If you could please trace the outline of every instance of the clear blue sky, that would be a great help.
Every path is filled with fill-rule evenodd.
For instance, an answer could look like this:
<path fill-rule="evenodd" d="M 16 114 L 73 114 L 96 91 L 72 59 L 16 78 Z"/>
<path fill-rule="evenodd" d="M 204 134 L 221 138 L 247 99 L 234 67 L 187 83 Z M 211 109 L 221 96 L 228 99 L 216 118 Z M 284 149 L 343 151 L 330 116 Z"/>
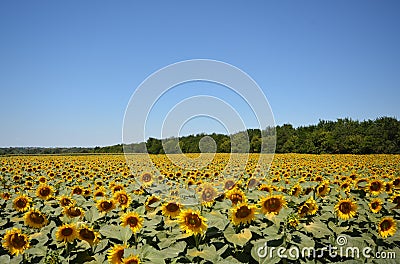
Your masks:
<path fill-rule="evenodd" d="M 220 60 L 236 66 L 248 73 L 263 89 L 272 108 L 277 124 L 290 123 L 297 126 L 317 123 L 319 119 L 333 120 L 345 117 L 362 120 L 386 116 L 400 117 L 400 1 L 346 1 L 335 1 L 144 1 L 140 4 L 133 1 L 0 1 L 0 146 L 90 146 L 121 143 L 123 115 L 130 97 L 136 88 L 147 76 L 160 68 L 179 61 L 200 58 Z"/>

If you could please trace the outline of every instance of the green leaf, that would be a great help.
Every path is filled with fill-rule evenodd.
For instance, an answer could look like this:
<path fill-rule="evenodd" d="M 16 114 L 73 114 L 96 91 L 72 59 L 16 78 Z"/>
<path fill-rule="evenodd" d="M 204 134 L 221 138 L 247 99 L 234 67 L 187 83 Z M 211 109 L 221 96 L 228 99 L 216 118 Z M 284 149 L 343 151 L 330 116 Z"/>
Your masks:
<path fill-rule="evenodd" d="M 94 206 L 92 206 L 87 212 L 86 210 L 85 217 L 85 218 L 88 222 L 93 223 L 98 220 L 98 219 L 102 217 L 101 216 L 98 211 L 96 207 Z"/>
<path fill-rule="evenodd" d="M 208 223 L 207 221 L 209 227 L 215 227 L 220 230 L 222 231 L 226 229 L 224 228 L 228 225 L 229 221 L 226 216 L 222 215 L 219 211 L 213 211 L 209 213 L 205 215 L 205 216 L 208 221 Z"/>
<path fill-rule="evenodd" d="M 111 225 L 112 226 L 103 226 L 99 231 L 104 237 L 116 239 L 122 241 L 123 243 L 127 243 L 127 242 L 131 237 L 133 233 L 132 232 L 128 226 L 124 227 Z"/>
<path fill-rule="evenodd" d="M 230 242 L 236 245 L 243 246 L 251 239 L 252 235 L 251 231 L 248 229 L 244 229 L 239 233 L 237 235 L 232 227 L 228 227 L 225 231 L 224 234 L 225 238 Z"/>
<path fill-rule="evenodd" d="M 184 251 L 186 247 L 186 242 L 182 241 L 176 243 L 161 251 L 162 255 L 166 258 L 172 258 L 177 257 L 180 253 Z"/>
<path fill-rule="evenodd" d="M 337 235 L 338 235 L 349 229 L 349 226 L 341 227 L 343 226 L 338 226 L 334 223 L 331 221 L 329 222 L 328 223 L 328 227 Z"/>
<path fill-rule="evenodd" d="M 324 237 L 332 234 L 327 227 L 327 225 L 318 220 L 316 220 L 314 221 L 307 225 L 308 224 L 303 224 L 304 229 L 308 232 L 312 234 L 315 238 L 322 238 Z"/>

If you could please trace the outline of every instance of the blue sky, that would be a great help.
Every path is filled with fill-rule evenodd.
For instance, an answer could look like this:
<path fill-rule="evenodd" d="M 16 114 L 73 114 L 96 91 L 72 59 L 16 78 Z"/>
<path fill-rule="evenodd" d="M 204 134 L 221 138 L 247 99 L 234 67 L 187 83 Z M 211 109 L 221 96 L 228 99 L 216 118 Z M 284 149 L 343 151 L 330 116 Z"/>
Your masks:
<path fill-rule="evenodd" d="M 345 117 L 362 120 L 386 116 L 400 117 L 400 28 L 400 1 L 259 1 L 255 2 L 235 1 L 145 1 L 141 3 L 127 1 L 0 1 L 0 8 L 0 122 L 1 126 L 0 146 L 91 146 L 121 143 L 124 111 L 135 88 L 153 72 L 172 63 L 188 59 L 205 58 L 223 61 L 238 67 L 249 74 L 262 88 L 269 101 L 277 124 L 290 123 L 297 126 L 317 123 L 319 119 L 333 120 Z M 206 133 L 220 126 L 202 126 L 202 118 L 193 123 L 193 131 L 203 127 Z"/>

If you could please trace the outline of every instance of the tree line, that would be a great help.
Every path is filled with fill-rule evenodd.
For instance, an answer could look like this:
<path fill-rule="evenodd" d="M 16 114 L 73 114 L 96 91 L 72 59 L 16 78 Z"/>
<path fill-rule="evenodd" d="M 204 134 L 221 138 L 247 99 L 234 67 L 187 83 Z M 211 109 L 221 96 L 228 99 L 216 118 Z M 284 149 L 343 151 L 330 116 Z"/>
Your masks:
<path fill-rule="evenodd" d="M 249 152 L 254 153 L 298 153 L 321 154 L 372 154 L 387 153 L 391 154 L 400 153 L 400 121 L 392 117 L 383 117 L 373 120 L 356 121 L 349 118 L 339 119 L 335 121 L 327 121 L 321 120 L 315 125 L 301 126 L 296 128 L 289 124 L 273 127 L 268 127 L 263 130 L 257 129 L 250 129 L 230 135 L 218 134 L 202 134 L 163 139 L 149 138 L 146 142 L 90 148 L 25 148 L 21 147 L 7 148 L 0 148 L 0 155 L 19 154 L 59 154 L 84 153 L 88 154 L 105 153 L 123 153 L 123 152 L 159 154 L 170 153 L 190 153 L 209 152 L 228 153 L 232 152 L 243 153 Z"/>

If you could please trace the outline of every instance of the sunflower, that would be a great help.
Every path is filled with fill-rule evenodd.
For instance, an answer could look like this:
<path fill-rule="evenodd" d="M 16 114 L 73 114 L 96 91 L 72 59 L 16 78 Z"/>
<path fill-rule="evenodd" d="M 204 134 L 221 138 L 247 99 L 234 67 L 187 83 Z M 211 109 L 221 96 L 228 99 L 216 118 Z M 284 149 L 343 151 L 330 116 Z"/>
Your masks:
<path fill-rule="evenodd" d="M 273 214 L 277 215 L 284 206 L 286 206 L 286 202 L 285 198 L 281 195 L 272 195 L 261 199 L 259 202 L 259 204 L 261 207 L 262 212 L 265 214 Z"/>
<path fill-rule="evenodd" d="M 301 188 L 300 184 L 297 184 L 295 185 L 291 188 L 290 193 L 292 196 L 296 196 L 296 197 L 300 195 L 302 191 L 302 186 Z"/>
<path fill-rule="evenodd" d="M 139 179 L 143 186 L 147 187 L 152 185 L 153 181 L 153 175 L 150 173 L 146 172 L 141 175 Z"/>
<path fill-rule="evenodd" d="M 122 190 L 115 193 L 114 194 L 114 200 L 118 202 L 122 209 L 128 208 L 131 202 L 131 197 L 123 190 Z"/>
<path fill-rule="evenodd" d="M 93 193 L 93 199 L 96 200 L 98 198 L 104 197 L 106 196 L 105 189 L 102 187 L 98 189 Z"/>
<path fill-rule="evenodd" d="M 176 218 L 180 213 L 182 206 L 180 203 L 176 202 L 167 202 L 169 203 L 164 203 L 162 206 L 162 214 L 165 216 L 172 218 Z"/>
<path fill-rule="evenodd" d="M 247 199 L 243 191 L 236 187 L 228 191 L 225 195 L 226 198 L 230 199 L 233 205 L 235 205 L 239 203 L 245 203 Z"/>
<path fill-rule="evenodd" d="M 182 230 L 189 234 L 191 234 L 195 235 L 204 233 L 207 229 L 206 219 L 205 218 L 201 216 L 199 211 L 194 211 L 190 209 L 186 210 L 182 210 L 178 218 L 179 223 Z"/>
<path fill-rule="evenodd" d="M 21 230 L 16 228 L 12 228 L 14 229 L 8 230 L 7 229 L 6 233 L 3 238 L 3 244 L 2 242 L 3 247 L 9 251 L 11 255 L 16 255 L 21 254 L 27 249 L 30 247 L 30 243 L 28 235 L 24 234 L 23 234 Z"/>
<path fill-rule="evenodd" d="M 64 196 L 62 196 L 58 199 L 61 206 L 63 207 L 70 206 L 75 204 L 75 202 L 71 197 L 63 195 Z"/>
<path fill-rule="evenodd" d="M 369 204 L 369 206 L 372 212 L 375 213 L 379 213 L 379 212 L 382 208 L 383 203 L 381 199 L 377 198 L 373 199 Z"/>
<path fill-rule="evenodd" d="M 71 218 L 78 217 L 82 217 L 84 216 L 84 212 L 82 208 L 74 206 L 75 205 L 69 205 L 71 206 L 64 207 L 64 214 Z"/>
<path fill-rule="evenodd" d="M 56 239 L 59 241 L 70 242 L 74 241 L 77 237 L 78 236 L 78 232 L 76 228 L 75 224 L 65 224 L 59 227 L 58 228 L 56 234 Z"/>
<path fill-rule="evenodd" d="M 393 183 L 391 182 L 387 182 L 386 181 L 385 186 L 384 188 L 386 193 L 389 194 L 393 193 Z"/>
<path fill-rule="evenodd" d="M 255 218 L 255 216 L 256 206 L 252 205 L 248 205 L 247 203 L 243 203 L 236 206 L 237 207 L 231 209 L 231 220 L 234 225 L 246 224 L 250 224 Z"/>
<path fill-rule="evenodd" d="M 80 186 L 79 185 L 77 186 L 72 187 L 72 190 L 71 195 L 75 195 L 74 194 L 78 195 L 82 195 L 82 194 L 84 191 L 84 189 Z"/>
<path fill-rule="evenodd" d="M 318 209 L 318 205 L 314 199 L 312 198 L 314 197 L 309 197 L 305 203 L 299 207 L 298 212 L 299 217 L 303 217 L 307 215 L 315 215 Z"/>
<path fill-rule="evenodd" d="M 224 189 L 227 190 L 227 191 L 232 189 L 235 185 L 235 181 L 231 179 L 227 179 L 226 181 L 225 179 L 224 185 Z"/>
<path fill-rule="evenodd" d="M 215 189 L 211 184 L 207 183 L 203 185 L 203 189 L 200 195 L 200 199 L 202 204 L 207 207 L 210 207 L 213 203 L 217 195 L 217 191 Z"/>
<path fill-rule="evenodd" d="M 329 181 L 325 181 L 319 185 L 316 189 L 316 194 L 319 198 L 320 197 L 326 196 L 330 192 Z"/>
<path fill-rule="evenodd" d="M 154 211 L 156 207 L 156 205 L 153 205 L 160 201 L 160 198 L 156 196 L 152 195 L 153 196 L 150 196 L 147 200 L 145 204 L 145 209 L 148 211 Z"/>
<path fill-rule="evenodd" d="M 294 216 L 292 216 L 288 218 L 288 225 L 291 225 L 289 226 L 294 227 L 298 226 L 299 223 L 299 219 Z"/>
<path fill-rule="evenodd" d="M 253 189 L 259 185 L 260 184 L 258 180 L 253 177 L 252 177 L 248 179 L 247 184 L 246 184 L 248 189 Z"/>
<path fill-rule="evenodd" d="M 123 262 L 124 250 L 128 247 L 125 245 L 114 245 L 114 247 L 109 250 L 107 254 L 108 256 L 108 261 L 112 264 L 122 264 Z"/>
<path fill-rule="evenodd" d="M 52 187 L 46 184 L 43 184 L 39 186 L 36 192 L 36 196 L 37 196 L 42 199 L 47 200 L 50 198 L 53 193 L 54 192 Z"/>
<path fill-rule="evenodd" d="M 380 194 L 384 189 L 384 182 L 381 180 L 372 180 L 374 181 L 370 181 L 368 185 L 368 191 L 372 194 L 370 195 L 376 196 Z"/>
<path fill-rule="evenodd" d="M 115 184 L 111 189 L 113 194 L 117 193 L 116 192 L 124 190 L 124 186 L 120 184 Z"/>
<path fill-rule="evenodd" d="M 112 198 L 111 200 L 102 199 L 97 201 L 97 207 L 100 212 L 104 212 L 106 213 L 114 209 L 115 209 L 116 205 L 115 206 L 115 202 Z"/>
<path fill-rule="evenodd" d="M 46 215 L 45 215 L 38 210 L 36 209 L 31 209 L 31 210 L 25 213 L 24 218 L 25 225 L 35 228 L 40 228 L 46 225 L 48 221 Z"/>
<path fill-rule="evenodd" d="M 261 185 L 260 185 L 258 189 L 261 191 L 265 191 L 271 193 L 275 190 L 277 189 L 275 187 L 270 185 L 263 184 Z"/>
<path fill-rule="evenodd" d="M 91 228 L 87 227 L 89 226 L 83 225 L 79 228 L 78 233 L 78 237 L 79 239 L 87 242 L 91 245 L 93 245 L 97 243 L 99 239 L 98 240 L 98 236 L 99 236 L 97 232 L 93 231 L 93 228 Z"/>
<path fill-rule="evenodd" d="M 30 203 L 32 200 L 31 198 L 25 195 L 23 195 L 16 197 L 13 201 L 13 205 L 14 209 L 21 212 L 26 211 L 29 209 Z"/>
<path fill-rule="evenodd" d="M 130 255 L 129 257 L 125 258 L 123 258 L 123 264 L 140 264 L 141 262 L 139 258 L 139 256 L 135 255 Z"/>
<path fill-rule="evenodd" d="M 389 236 L 393 236 L 396 232 L 397 228 L 397 224 L 395 220 L 391 217 L 384 217 L 378 224 L 378 232 L 381 237 L 386 238 Z"/>
<path fill-rule="evenodd" d="M 346 220 L 355 216 L 357 211 L 357 204 L 350 199 L 348 197 L 347 199 L 343 199 L 339 200 L 337 204 L 334 207 L 335 210 L 339 218 Z"/>
<path fill-rule="evenodd" d="M 392 209 L 400 209 L 400 194 L 395 194 L 397 195 L 393 195 L 390 200 L 391 200 L 391 202 L 395 204 L 395 207 Z"/>
<path fill-rule="evenodd" d="M 124 226 L 129 226 L 131 229 L 133 233 L 137 233 L 142 227 L 143 222 L 143 218 L 140 217 L 138 213 L 134 212 L 127 212 L 121 216 L 121 225 Z"/>

